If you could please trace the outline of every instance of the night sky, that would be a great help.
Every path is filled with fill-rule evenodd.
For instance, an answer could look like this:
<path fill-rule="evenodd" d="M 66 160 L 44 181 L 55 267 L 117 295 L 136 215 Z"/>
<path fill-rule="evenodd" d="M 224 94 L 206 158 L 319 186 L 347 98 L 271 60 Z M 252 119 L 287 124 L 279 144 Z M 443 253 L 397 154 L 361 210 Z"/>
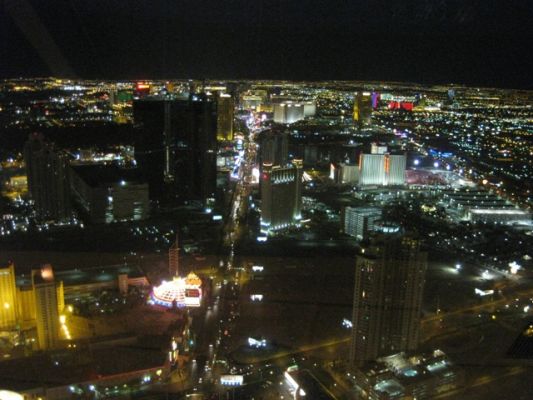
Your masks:
<path fill-rule="evenodd" d="M 259 78 L 307 80 L 336 79 L 410 81 L 428 83 L 464 83 L 474 85 L 533 89 L 533 1 L 501 0 L 313 0 L 307 1 L 253 0 L 0 0 L 0 77 L 53 75 L 86 78 L 132 79 L 149 78 Z"/>

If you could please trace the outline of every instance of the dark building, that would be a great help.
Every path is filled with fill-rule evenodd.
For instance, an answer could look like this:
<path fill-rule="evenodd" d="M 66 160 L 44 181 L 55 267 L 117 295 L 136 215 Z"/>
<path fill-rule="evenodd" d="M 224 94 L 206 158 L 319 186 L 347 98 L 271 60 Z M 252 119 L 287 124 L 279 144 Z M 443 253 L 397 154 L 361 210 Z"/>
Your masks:
<path fill-rule="evenodd" d="M 420 250 L 420 241 L 410 236 L 397 233 L 375 235 L 367 244 L 363 243 L 356 262 L 356 269 L 352 320 L 353 326 L 350 353 L 350 363 L 354 366 L 361 366 L 380 357 L 404 351 L 412 352 L 417 349 L 419 338 L 421 304 L 427 266 L 427 253 Z"/>
<path fill-rule="evenodd" d="M 288 132 L 283 130 L 284 131 L 270 131 L 262 133 L 260 139 L 260 149 L 261 165 L 266 164 L 271 164 L 274 166 L 286 166 L 288 162 L 289 145 L 288 136 Z"/>
<path fill-rule="evenodd" d="M 62 220 L 69 219 L 71 215 L 71 198 L 68 171 L 69 159 L 67 154 L 57 150 L 51 143 L 46 142 L 41 134 L 34 133 L 30 135 L 24 147 L 24 157 L 30 195 L 34 202 L 36 211 L 41 220 Z"/>
<path fill-rule="evenodd" d="M 133 109 L 136 132 L 135 155 L 138 165 L 145 175 L 150 187 L 150 198 L 156 200 L 168 200 L 177 198 L 181 200 L 198 200 L 205 204 L 210 202 L 215 198 L 216 182 L 216 148 L 217 114 L 216 102 L 205 95 L 191 95 L 187 98 L 151 97 L 134 101 Z"/>
<path fill-rule="evenodd" d="M 73 195 L 83 213 L 91 223 L 108 223 L 122 221 L 143 220 L 149 216 L 149 192 L 147 184 L 140 175 L 137 168 L 121 168 L 115 165 L 86 165 L 72 166 L 71 181 Z"/>

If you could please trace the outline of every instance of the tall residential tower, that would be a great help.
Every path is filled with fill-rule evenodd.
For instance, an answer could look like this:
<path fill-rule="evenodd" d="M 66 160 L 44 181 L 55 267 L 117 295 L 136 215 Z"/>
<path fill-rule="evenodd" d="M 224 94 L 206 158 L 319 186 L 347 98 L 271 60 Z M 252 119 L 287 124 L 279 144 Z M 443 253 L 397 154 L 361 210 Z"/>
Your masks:
<path fill-rule="evenodd" d="M 367 246 L 363 246 L 356 262 L 355 284 L 352 319 L 353 327 L 349 357 L 351 366 L 361 366 L 379 357 L 403 351 L 414 351 L 418 347 L 422 297 L 427 265 L 427 254 L 421 250 L 419 240 L 408 235 L 398 234 L 380 234 L 371 238 Z"/>
<path fill-rule="evenodd" d="M 53 145 L 45 141 L 42 135 L 35 133 L 30 135 L 24 147 L 24 157 L 28 181 L 29 192 L 34 202 L 37 213 L 41 220 L 60 220 L 69 219 L 71 212 L 71 198 L 70 185 L 68 173 L 69 171 L 68 167 L 69 163 L 68 156 L 64 153 L 55 149 Z"/>

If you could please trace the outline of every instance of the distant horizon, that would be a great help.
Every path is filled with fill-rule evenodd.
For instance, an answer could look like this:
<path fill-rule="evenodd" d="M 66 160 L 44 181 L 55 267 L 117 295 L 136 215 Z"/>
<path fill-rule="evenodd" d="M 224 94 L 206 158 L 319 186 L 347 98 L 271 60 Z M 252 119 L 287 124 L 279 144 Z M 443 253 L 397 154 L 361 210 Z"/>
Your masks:
<path fill-rule="evenodd" d="M 93 77 L 89 78 L 77 77 L 66 77 L 51 75 L 43 75 L 41 76 L 22 76 L 0 77 L 1 81 L 23 80 L 40 79 L 38 80 L 51 79 L 56 79 L 72 81 L 92 81 L 117 82 L 165 81 L 210 81 L 229 82 L 233 81 L 256 82 L 270 82 L 274 83 L 278 82 L 291 83 L 345 83 L 405 85 L 435 86 L 472 88 L 481 89 L 507 90 L 533 92 L 533 88 L 506 87 L 500 86 L 487 86 L 456 82 L 429 82 L 401 80 L 382 80 L 370 79 L 366 80 L 356 79 L 291 79 L 261 78 L 234 78 L 189 77 L 185 78 L 175 77 L 153 77 L 131 78 L 115 78 Z"/>

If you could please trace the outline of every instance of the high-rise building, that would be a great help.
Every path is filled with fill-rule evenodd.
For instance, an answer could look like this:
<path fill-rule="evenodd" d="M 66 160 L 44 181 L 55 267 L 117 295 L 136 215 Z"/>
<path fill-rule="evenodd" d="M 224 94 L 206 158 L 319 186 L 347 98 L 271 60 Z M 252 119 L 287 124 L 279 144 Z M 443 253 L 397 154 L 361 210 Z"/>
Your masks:
<path fill-rule="evenodd" d="M 58 300 L 58 290 L 51 265 L 45 265 L 39 270 L 32 271 L 32 278 L 35 300 L 35 308 L 37 331 L 38 340 L 40 349 L 44 350 L 57 348 L 59 340 L 59 332 L 60 324 L 58 307 L 64 301 Z"/>
<path fill-rule="evenodd" d="M 214 199 L 216 187 L 216 143 L 217 119 L 216 102 L 211 98 L 203 94 L 191 95 L 187 98 L 150 97 L 135 101 L 133 106 L 136 135 L 135 157 L 149 184 L 151 199 L 162 200 L 167 192 L 185 200 L 199 200 L 206 203 Z"/>
<path fill-rule="evenodd" d="M 17 297 L 15 281 L 14 264 L 10 263 L 6 266 L 0 267 L 0 329 L 6 329 L 15 328 L 17 321 Z"/>
<path fill-rule="evenodd" d="M 168 256 L 169 254 L 169 273 L 171 277 L 178 276 L 179 268 L 179 247 L 178 234 L 176 234 L 176 239 L 175 241 L 169 249 Z"/>
<path fill-rule="evenodd" d="M 222 141 L 229 141 L 233 140 L 234 101 L 232 97 L 228 94 L 220 94 L 217 98 L 217 140 Z"/>
<path fill-rule="evenodd" d="M 381 219 L 382 213 L 379 208 L 371 207 L 345 207 L 343 214 L 344 232 L 345 233 L 359 240 L 366 238 L 370 231 L 371 232 L 375 230 L 377 221 Z"/>
<path fill-rule="evenodd" d="M 30 135 L 24 147 L 24 156 L 28 181 L 28 186 L 31 197 L 34 202 L 36 211 L 41 220 L 60 220 L 69 219 L 71 215 L 71 201 L 68 171 L 69 160 L 67 154 L 56 150 L 52 144 L 45 142 L 42 135 L 35 133 Z"/>
<path fill-rule="evenodd" d="M 420 242 L 411 236 L 399 234 L 381 234 L 372 238 L 367 246 L 363 246 L 356 260 L 356 269 L 352 321 L 353 327 L 349 357 L 352 366 L 361 366 L 382 356 L 404 351 L 415 351 L 418 346 L 422 297 L 427 265 L 427 254 L 420 249 Z"/>
<path fill-rule="evenodd" d="M 363 186 L 368 185 L 389 186 L 405 184 L 405 174 L 407 158 L 405 154 L 387 154 L 376 153 L 374 154 L 361 154 L 359 161 L 359 185 Z"/>
<path fill-rule="evenodd" d="M 303 120 L 305 116 L 304 113 L 304 105 L 300 103 L 290 102 L 283 102 L 285 103 L 274 104 L 274 122 L 278 123 L 287 124 L 291 124 L 300 120 Z"/>
<path fill-rule="evenodd" d="M 271 164 L 263 164 L 260 183 L 261 197 L 261 232 L 268 234 L 272 232 L 290 227 L 299 225 L 301 218 L 302 188 L 302 180 L 303 172 L 301 160 L 293 160 L 292 165 L 282 166 L 274 166 Z"/>
<path fill-rule="evenodd" d="M 372 97 L 370 92 L 357 92 L 354 97 L 353 118 L 354 124 L 362 127 L 371 125 L 372 107 Z"/>
<path fill-rule="evenodd" d="M 271 131 L 263 132 L 260 137 L 260 141 L 259 152 L 261 165 L 265 164 L 269 164 L 281 166 L 286 166 L 288 162 L 288 132 L 284 130 L 282 131 Z"/>

